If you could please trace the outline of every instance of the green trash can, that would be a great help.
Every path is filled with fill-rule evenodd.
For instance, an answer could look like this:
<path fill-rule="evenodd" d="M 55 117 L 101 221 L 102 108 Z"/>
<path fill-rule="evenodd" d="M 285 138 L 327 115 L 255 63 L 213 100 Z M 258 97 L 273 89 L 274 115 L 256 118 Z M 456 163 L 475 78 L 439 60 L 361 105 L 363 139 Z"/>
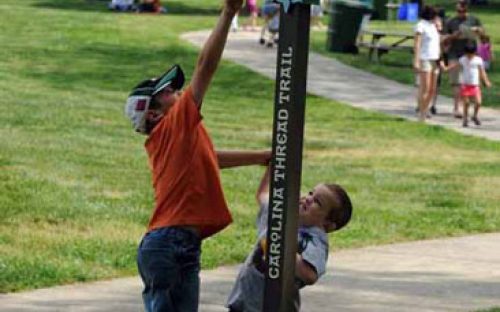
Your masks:
<path fill-rule="evenodd" d="M 335 52 L 349 53 L 358 54 L 358 49 L 356 45 L 356 40 L 361 24 L 364 15 L 371 13 L 373 8 L 371 0 L 360 1 L 358 0 L 338 0 L 331 3 L 330 10 L 330 21 L 327 36 L 327 50 Z"/>
<path fill-rule="evenodd" d="M 372 18 L 374 20 L 386 20 L 388 16 L 388 11 L 387 4 L 390 2 L 387 0 L 372 0 L 374 1 L 373 6 L 373 10 L 374 10 Z"/>

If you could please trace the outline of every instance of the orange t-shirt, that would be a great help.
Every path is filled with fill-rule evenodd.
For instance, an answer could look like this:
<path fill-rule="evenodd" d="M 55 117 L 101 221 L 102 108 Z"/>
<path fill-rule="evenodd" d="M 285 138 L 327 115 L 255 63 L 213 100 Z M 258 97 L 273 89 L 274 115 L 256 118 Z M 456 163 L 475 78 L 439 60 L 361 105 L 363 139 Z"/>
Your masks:
<path fill-rule="evenodd" d="M 195 103 L 191 87 L 188 87 L 167 114 L 153 130 L 145 144 L 148 153 L 155 193 L 155 208 L 148 227 L 148 231 L 162 227 L 183 225 L 196 226 L 202 239 L 212 235 L 221 230 L 231 223 L 232 219 L 225 201 L 220 181 L 217 157 L 211 141 L 202 121 L 202 117 Z"/>

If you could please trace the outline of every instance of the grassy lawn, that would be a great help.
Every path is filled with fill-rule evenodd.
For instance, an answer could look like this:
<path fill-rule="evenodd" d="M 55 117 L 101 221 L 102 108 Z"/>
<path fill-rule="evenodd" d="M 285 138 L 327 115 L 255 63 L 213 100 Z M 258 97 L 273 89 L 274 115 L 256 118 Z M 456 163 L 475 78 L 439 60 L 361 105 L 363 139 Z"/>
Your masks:
<path fill-rule="evenodd" d="M 157 74 L 175 62 L 182 64 L 190 76 L 198 53 L 196 49 L 178 39 L 180 32 L 213 26 L 219 1 L 169 1 L 171 14 L 163 16 L 112 13 L 105 11 L 105 1 L 75 0 L 2 0 L 0 6 L 0 137 L 0 293 L 61 284 L 137 274 L 135 261 L 136 247 L 144 231 L 153 205 L 150 178 L 142 137 L 134 134 L 123 113 L 124 100 L 131 87 L 140 80 Z M 355 213 L 350 227 L 331 237 L 332 249 L 495 231 L 500 231 L 500 144 L 465 136 L 437 127 L 423 125 L 353 108 L 310 95 L 308 101 L 303 178 L 303 191 L 322 181 L 334 181 L 344 185 L 353 198 Z M 268 149 L 271 140 L 272 110 L 274 82 L 228 62 L 223 62 L 204 104 L 204 120 L 218 148 Z M 223 171 L 221 178 L 235 221 L 227 230 L 205 242 L 202 263 L 204 269 L 242 261 L 252 245 L 255 234 L 253 223 L 257 209 L 253 198 L 263 167 Z"/>
<path fill-rule="evenodd" d="M 367 49 L 361 49 L 360 54 L 354 55 L 329 52 L 326 47 L 327 31 L 314 31 L 311 36 L 311 46 L 314 51 L 333 57 L 349 65 L 407 84 L 414 85 L 414 74 L 412 70 L 412 63 L 413 55 L 405 51 L 392 51 L 388 54 L 383 55 L 379 64 L 370 62 L 368 58 L 368 53 Z M 490 1 L 491 5 L 484 7 L 471 7 L 471 14 L 479 17 L 487 32 L 491 36 L 493 47 L 500 47 L 500 34 L 497 30 L 500 26 L 500 1 Z M 500 108 L 500 66 L 497 61 L 494 65 L 492 70 L 488 74 L 494 88 L 487 89 L 483 89 L 483 105 L 495 108 Z M 404 22 L 370 21 L 369 29 L 396 32 L 413 32 L 414 24 Z M 448 16 L 454 16 L 453 5 L 454 1 L 445 1 L 435 0 L 434 2 L 445 7 Z M 453 91 L 449 85 L 447 76 L 445 73 L 440 93 L 451 96 Z M 496 48 L 495 55 L 496 60 L 500 59 L 500 49 Z M 326 24 L 329 18 L 325 17 Z"/>

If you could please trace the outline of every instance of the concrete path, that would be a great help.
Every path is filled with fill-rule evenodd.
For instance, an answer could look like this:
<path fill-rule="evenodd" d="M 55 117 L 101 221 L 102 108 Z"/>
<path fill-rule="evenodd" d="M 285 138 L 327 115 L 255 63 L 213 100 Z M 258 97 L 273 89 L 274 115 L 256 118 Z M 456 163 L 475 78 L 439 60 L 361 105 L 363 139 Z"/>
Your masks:
<path fill-rule="evenodd" d="M 315 53 L 310 53 L 309 58 L 308 81 L 307 89 L 309 93 L 335 100 L 357 107 L 378 111 L 389 114 L 400 116 L 407 119 L 416 120 L 415 107 L 415 98 L 416 92 L 415 88 L 386 79 L 345 65 L 333 59 L 319 55 Z M 245 66 L 274 80 L 276 76 L 275 72 L 276 62 L 276 49 L 272 49 L 261 46 L 257 43 L 259 33 L 251 32 L 231 33 L 224 54 L 225 58 Z M 434 116 L 428 123 L 440 125 L 468 135 L 475 135 L 493 140 L 500 141 L 500 110 L 482 108 L 480 112 L 480 118 L 483 124 L 479 127 L 472 125 L 468 128 L 463 128 L 460 120 L 452 118 L 452 99 L 440 96 L 438 100 L 438 116 Z M 208 31 L 202 31 L 184 34 L 182 38 L 198 46 L 202 45 L 208 36 Z"/>
<path fill-rule="evenodd" d="M 331 254 L 328 264 L 327 274 L 316 285 L 303 289 L 303 312 L 314 312 L 331 311 L 374 312 L 473 311 L 483 308 L 500 307 L 500 233 L 494 233 L 439 240 L 431 240 L 341 251 Z M 14 294 L 0 295 L 0 311 L 6 312 L 49 311 L 116 311 L 123 312 L 142 311 L 140 294 L 141 290 L 141 283 L 137 277 L 92 283 L 71 285 Z M 225 312 L 223 304 L 236 276 L 238 266 L 201 272 L 202 282 L 200 312 Z"/>

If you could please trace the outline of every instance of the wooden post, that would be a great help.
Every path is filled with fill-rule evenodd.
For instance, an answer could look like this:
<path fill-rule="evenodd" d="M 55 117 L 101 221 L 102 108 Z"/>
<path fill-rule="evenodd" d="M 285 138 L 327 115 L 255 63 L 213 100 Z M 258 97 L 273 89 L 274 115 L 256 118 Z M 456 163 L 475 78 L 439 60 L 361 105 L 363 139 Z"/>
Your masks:
<path fill-rule="evenodd" d="M 298 206 L 300 194 L 304 120 L 309 42 L 310 18 L 310 4 L 320 1 L 284 0 L 278 0 L 281 4 L 279 39 L 275 94 L 275 104 L 273 130 L 273 140 L 268 223 L 266 259 L 267 266 L 263 312 L 292 312 L 298 309 L 294 305 L 297 296 L 295 282 L 295 265 L 297 248 Z"/>

